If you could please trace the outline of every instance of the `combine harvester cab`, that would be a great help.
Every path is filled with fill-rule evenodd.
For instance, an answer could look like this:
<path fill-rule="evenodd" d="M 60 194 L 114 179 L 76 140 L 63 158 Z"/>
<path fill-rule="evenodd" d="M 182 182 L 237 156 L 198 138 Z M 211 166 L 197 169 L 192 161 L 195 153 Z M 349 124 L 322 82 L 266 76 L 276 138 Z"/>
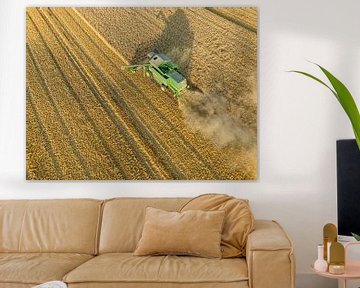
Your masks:
<path fill-rule="evenodd" d="M 164 90 L 167 88 L 173 93 L 175 97 L 179 97 L 181 92 L 185 90 L 188 86 L 186 78 L 178 71 L 178 66 L 168 58 L 168 56 L 163 53 L 151 52 L 147 55 L 148 57 L 148 62 L 138 65 L 132 65 L 124 66 L 128 71 L 135 72 L 142 68 L 147 76 L 152 78 L 160 85 L 162 90 L 166 91 Z"/>

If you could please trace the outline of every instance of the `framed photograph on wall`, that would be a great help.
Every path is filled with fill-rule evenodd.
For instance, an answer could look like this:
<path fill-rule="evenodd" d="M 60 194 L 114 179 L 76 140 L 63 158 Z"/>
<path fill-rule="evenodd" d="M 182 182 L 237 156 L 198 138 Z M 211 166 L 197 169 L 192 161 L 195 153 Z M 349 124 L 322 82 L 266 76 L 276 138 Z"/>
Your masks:
<path fill-rule="evenodd" d="M 26 13 L 26 174 L 27 180 L 253 180 L 257 178 L 257 9 L 253 7 L 210 7 L 206 8 L 142 7 L 28 7 Z"/>

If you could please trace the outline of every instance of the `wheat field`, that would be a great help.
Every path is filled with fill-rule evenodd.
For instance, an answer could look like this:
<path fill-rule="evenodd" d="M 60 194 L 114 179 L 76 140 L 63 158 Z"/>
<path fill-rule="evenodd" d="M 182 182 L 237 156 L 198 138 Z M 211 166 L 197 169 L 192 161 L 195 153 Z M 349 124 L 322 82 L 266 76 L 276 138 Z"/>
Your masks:
<path fill-rule="evenodd" d="M 257 117 L 256 77 L 257 63 L 256 9 L 251 8 L 64 8 L 30 7 L 26 12 L 26 177 L 30 180 L 199 180 L 256 180 L 257 170 L 256 143 Z M 190 84 L 190 89 L 178 100 L 168 91 L 162 91 L 156 83 L 139 72 L 130 73 L 121 69 L 122 65 L 141 63 L 148 52 L 155 49 L 165 52 L 177 63 Z"/>

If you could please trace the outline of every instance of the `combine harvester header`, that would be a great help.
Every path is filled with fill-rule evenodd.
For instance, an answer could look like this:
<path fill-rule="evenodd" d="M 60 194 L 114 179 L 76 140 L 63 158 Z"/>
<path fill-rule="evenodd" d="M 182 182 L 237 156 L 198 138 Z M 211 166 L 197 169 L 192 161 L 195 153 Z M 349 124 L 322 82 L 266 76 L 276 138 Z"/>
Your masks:
<path fill-rule="evenodd" d="M 124 70 L 135 72 L 142 69 L 146 76 L 153 78 L 161 87 L 164 92 L 167 87 L 173 94 L 177 99 L 181 92 L 185 90 L 188 86 L 186 78 L 178 71 L 178 66 L 173 62 L 169 58 L 166 54 L 153 51 L 147 55 L 148 59 L 145 63 L 141 64 L 133 65 L 127 65 L 120 67 Z"/>

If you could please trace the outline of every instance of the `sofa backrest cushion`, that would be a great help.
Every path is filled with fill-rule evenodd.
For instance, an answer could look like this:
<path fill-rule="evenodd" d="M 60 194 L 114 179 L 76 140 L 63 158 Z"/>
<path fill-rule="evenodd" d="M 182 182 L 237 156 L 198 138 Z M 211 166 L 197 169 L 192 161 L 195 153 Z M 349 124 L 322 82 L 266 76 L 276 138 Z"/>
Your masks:
<path fill-rule="evenodd" d="M 141 236 L 144 222 L 145 210 L 148 206 L 169 211 L 179 211 L 183 205 L 189 201 L 189 198 L 119 198 L 107 200 L 104 204 L 99 246 L 99 253 L 133 252 Z"/>
<path fill-rule="evenodd" d="M 97 250 L 97 241 L 101 212 L 102 201 L 87 199 L 68 199 L 64 200 L 0 200 L 0 252 L 25 252 L 29 253 L 48 252 L 75 253 L 96 254 Z"/>
<path fill-rule="evenodd" d="M 224 194 L 203 194 L 189 201 L 180 211 L 196 210 L 215 211 L 222 210 L 226 212 L 223 231 L 222 230 L 221 244 L 223 253 L 222 258 L 242 257 L 246 257 L 246 244 L 248 235 L 254 230 L 254 217 L 249 206 L 249 200 L 237 199 L 232 196 Z"/>

